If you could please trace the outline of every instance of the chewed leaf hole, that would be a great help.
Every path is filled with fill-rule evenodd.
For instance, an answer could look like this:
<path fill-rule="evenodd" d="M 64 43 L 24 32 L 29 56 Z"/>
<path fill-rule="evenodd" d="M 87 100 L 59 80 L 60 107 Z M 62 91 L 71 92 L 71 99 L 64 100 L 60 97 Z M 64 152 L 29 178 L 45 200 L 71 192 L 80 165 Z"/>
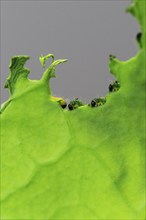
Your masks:
<path fill-rule="evenodd" d="M 93 99 L 92 99 L 90 103 L 85 103 L 81 100 L 79 98 L 75 98 L 68 103 L 67 102 L 66 100 L 60 97 L 53 97 L 54 102 L 56 100 L 63 109 L 67 109 L 66 108 L 71 111 L 79 108 L 85 105 L 89 105 L 88 106 L 93 108 L 95 107 L 99 107 L 105 104 L 106 102 L 106 96 L 104 97 L 97 97 Z M 108 87 L 109 93 L 117 92 L 120 89 L 121 85 L 120 87 L 120 82 L 116 80 L 116 81 L 112 82 L 114 83 L 109 84 L 109 89 Z"/>

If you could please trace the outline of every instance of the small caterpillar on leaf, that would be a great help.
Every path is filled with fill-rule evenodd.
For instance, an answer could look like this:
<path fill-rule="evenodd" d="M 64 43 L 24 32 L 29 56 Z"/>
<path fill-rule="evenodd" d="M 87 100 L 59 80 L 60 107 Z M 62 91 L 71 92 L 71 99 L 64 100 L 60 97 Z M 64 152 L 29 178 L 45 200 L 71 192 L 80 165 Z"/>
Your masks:
<path fill-rule="evenodd" d="M 77 109 L 79 107 L 84 105 L 84 103 L 80 100 L 77 98 L 73 99 L 68 105 L 68 109 L 71 110 Z"/>
<path fill-rule="evenodd" d="M 117 81 L 113 82 L 115 83 L 109 85 L 109 92 L 114 92 L 119 90 L 120 88 L 120 83 Z"/>

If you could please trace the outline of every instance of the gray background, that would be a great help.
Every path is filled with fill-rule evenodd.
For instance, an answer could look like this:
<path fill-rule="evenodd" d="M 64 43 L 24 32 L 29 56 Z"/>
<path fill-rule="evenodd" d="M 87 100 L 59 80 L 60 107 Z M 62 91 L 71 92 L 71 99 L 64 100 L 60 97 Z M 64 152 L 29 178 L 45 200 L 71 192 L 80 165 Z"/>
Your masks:
<path fill-rule="evenodd" d="M 130 0 L 125 0 L 76 1 L 8 1 L 1 1 L 1 103 L 5 101 L 8 97 L 8 91 L 3 88 L 4 83 L 9 74 L 8 66 L 11 57 L 15 55 L 29 55 L 30 59 L 26 65 L 31 71 L 29 77 L 32 79 L 39 79 L 43 71 L 39 62 L 39 58 L 40 54 L 45 55 L 52 52 L 56 58 L 67 58 L 69 62 L 58 66 L 56 72 L 57 78 L 51 80 L 51 87 L 54 95 L 63 97 L 68 100 L 77 97 L 81 99 L 85 102 L 89 102 L 93 98 L 99 96 L 103 96 L 107 93 L 109 83 L 115 79 L 109 72 L 108 67 L 108 60 L 109 54 L 115 54 L 120 60 L 125 60 L 135 55 L 138 49 L 135 37 L 139 29 L 137 21 L 129 14 L 125 13 L 125 8 L 130 4 Z M 48 60 L 47 66 L 50 64 Z"/>

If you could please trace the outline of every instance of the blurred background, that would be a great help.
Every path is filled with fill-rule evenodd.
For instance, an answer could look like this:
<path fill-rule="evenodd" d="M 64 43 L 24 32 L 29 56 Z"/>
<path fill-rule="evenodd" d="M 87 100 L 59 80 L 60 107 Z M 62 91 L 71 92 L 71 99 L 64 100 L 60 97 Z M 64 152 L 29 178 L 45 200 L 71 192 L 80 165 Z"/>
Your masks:
<path fill-rule="evenodd" d="M 63 97 L 68 101 L 76 97 L 87 103 L 92 99 L 99 96 L 103 96 L 107 93 L 109 84 L 116 79 L 109 72 L 108 66 L 109 54 L 114 54 L 119 59 L 124 61 L 130 58 L 136 54 L 138 50 L 138 46 L 135 40 L 136 34 L 140 31 L 137 21 L 129 14 L 124 11 L 131 2 L 128 0 L 110 0 L 106 1 L 102 0 L 93 0 L 55 1 L 36 1 L 32 0 L 13 1 L 1 0 L 1 58 L 1 104 L 9 97 L 8 90 L 3 88 L 9 73 L 8 67 L 10 62 L 10 58 L 15 55 L 30 55 L 30 60 L 26 62 L 26 67 L 30 68 L 29 79 L 40 79 L 44 70 L 43 70 L 39 61 L 39 57 L 41 54 L 45 55 L 52 52 L 55 56 L 55 59 L 64 58 L 68 59 L 68 62 L 57 67 L 56 72 L 57 78 L 51 80 L 51 87 L 53 95 Z M 46 66 L 47 68 L 51 62 L 47 61 Z"/>

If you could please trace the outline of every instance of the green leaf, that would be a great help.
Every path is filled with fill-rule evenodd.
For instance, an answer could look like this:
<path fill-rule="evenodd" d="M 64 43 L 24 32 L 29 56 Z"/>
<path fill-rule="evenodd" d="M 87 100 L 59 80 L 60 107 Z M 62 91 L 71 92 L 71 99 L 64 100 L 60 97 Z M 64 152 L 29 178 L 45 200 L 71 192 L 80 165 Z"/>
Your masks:
<path fill-rule="evenodd" d="M 51 79 L 49 78 L 55 77 L 56 78 L 55 72 L 56 66 L 62 63 L 67 62 L 67 59 L 61 59 L 53 61 L 51 65 L 47 68 L 43 75 L 42 79 L 41 80 L 47 83 L 49 83 L 47 82 Z"/>
<path fill-rule="evenodd" d="M 51 77 L 55 76 L 54 72 L 56 65 L 67 60 L 61 60 L 53 61 L 51 65 L 46 70 L 40 80 L 35 81 L 27 79 L 27 83 L 17 75 L 17 80 L 11 80 L 12 96 L 4 105 L 1 117 L 1 219 L 5 220 L 12 219 L 27 220 L 46 219 L 54 220 L 89 219 L 113 219 L 117 220 L 124 219 L 130 220 L 139 219 L 145 219 L 145 149 L 144 145 L 145 141 L 145 126 L 144 122 L 145 110 L 144 106 L 145 98 L 144 90 L 146 81 L 145 76 L 145 41 L 144 14 L 145 1 L 138 1 L 134 0 L 132 12 L 139 21 L 142 29 L 143 44 L 136 56 L 124 62 L 120 61 L 115 56 L 110 56 L 109 65 L 110 72 L 115 75 L 122 87 L 116 92 L 109 93 L 106 98 L 106 103 L 96 108 L 92 108 L 87 105 L 82 106 L 72 111 L 63 110 L 57 102 L 52 99 L 50 88 L 48 84 Z M 27 75 L 25 71 L 18 75 L 22 75 Z"/>
<path fill-rule="evenodd" d="M 51 57 L 52 59 L 52 63 L 54 60 L 54 55 L 53 54 L 49 54 L 45 56 L 41 55 L 39 59 L 40 59 L 41 64 L 44 69 L 45 66 L 45 61 Z"/>
<path fill-rule="evenodd" d="M 28 70 L 30 69 L 24 68 L 24 65 L 29 58 L 28 56 L 14 56 L 16 57 L 12 57 L 11 62 L 9 66 L 10 71 L 10 75 L 7 80 L 5 84 L 5 88 L 9 88 L 10 94 L 13 94 L 17 83 L 18 83 L 18 81 L 23 79 L 27 80 L 26 79 L 30 71 Z"/>

